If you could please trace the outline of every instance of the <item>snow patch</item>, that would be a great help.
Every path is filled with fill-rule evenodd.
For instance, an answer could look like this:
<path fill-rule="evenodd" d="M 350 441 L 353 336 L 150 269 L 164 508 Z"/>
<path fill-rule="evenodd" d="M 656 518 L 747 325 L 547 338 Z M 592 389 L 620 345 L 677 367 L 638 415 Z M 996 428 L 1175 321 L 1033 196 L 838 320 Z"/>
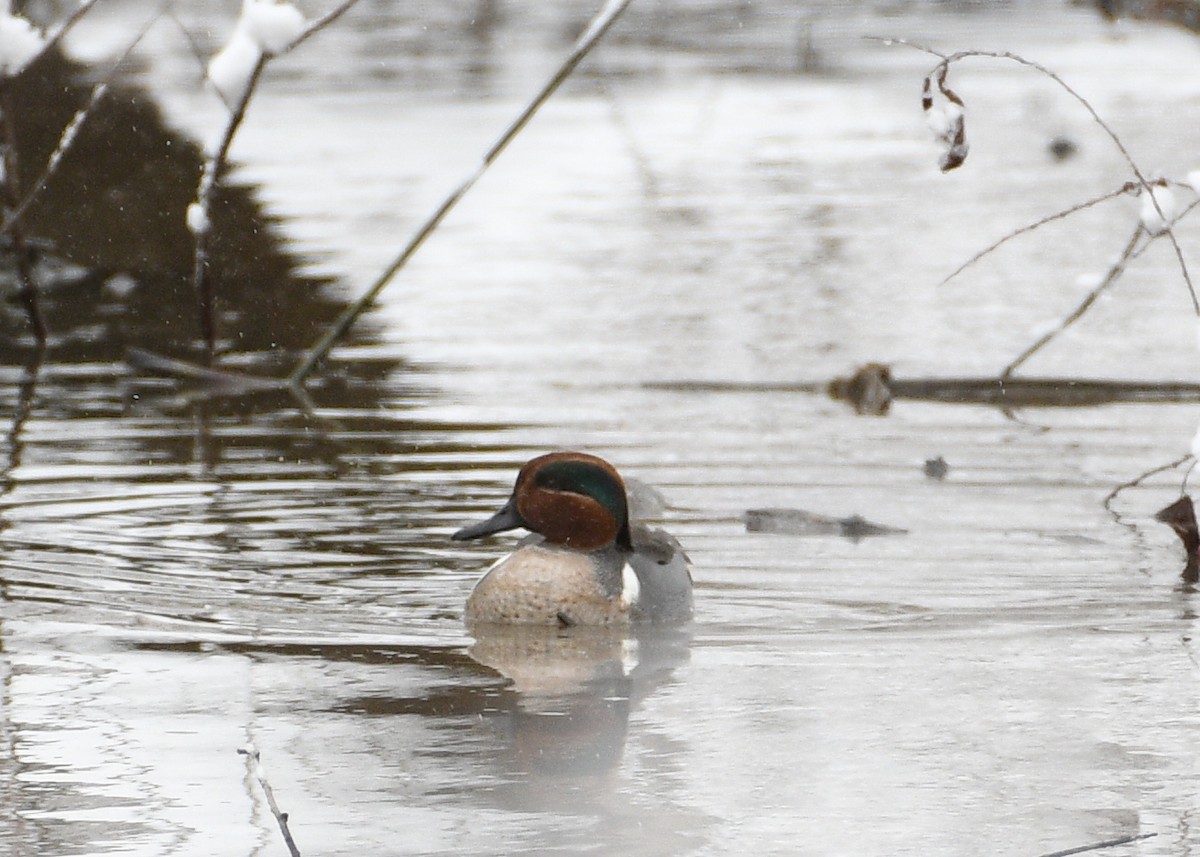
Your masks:
<path fill-rule="evenodd" d="M 292 3 L 276 3 L 271 0 L 246 0 L 243 6 L 242 16 L 239 24 L 264 53 L 270 55 L 277 54 L 287 49 L 303 32 L 307 23 L 302 13 Z"/>
<path fill-rule="evenodd" d="M 11 77 L 19 73 L 34 59 L 40 54 L 45 45 L 44 36 L 27 20 L 19 16 L 10 15 L 6 10 L 0 14 L 0 76 Z"/>
<path fill-rule="evenodd" d="M 1146 231 L 1152 235 L 1158 235 L 1165 231 L 1169 225 L 1179 214 L 1179 207 L 1174 192 L 1167 184 L 1154 184 L 1149 194 L 1144 191 L 1141 195 L 1141 203 L 1140 220 Z"/>
<path fill-rule="evenodd" d="M 262 56 L 259 46 L 245 31 L 239 23 L 228 43 L 209 61 L 207 72 L 208 80 L 229 106 L 239 103 L 245 94 L 251 78 Z"/>

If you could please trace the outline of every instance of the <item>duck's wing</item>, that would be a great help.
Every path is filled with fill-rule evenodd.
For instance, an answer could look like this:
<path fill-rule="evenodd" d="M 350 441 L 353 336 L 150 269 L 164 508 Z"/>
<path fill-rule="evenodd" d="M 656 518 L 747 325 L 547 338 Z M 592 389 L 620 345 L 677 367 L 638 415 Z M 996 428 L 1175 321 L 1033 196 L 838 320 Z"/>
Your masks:
<path fill-rule="evenodd" d="M 693 610 L 693 587 L 689 559 L 676 539 L 663 530 L 634 525 L 631 532 L 634 551 L 627 560 L 638 579 L 640 589 L 637 602 L 637 612 L 647 620 L 654 622 L 682 622 L 691 618 Z"/>

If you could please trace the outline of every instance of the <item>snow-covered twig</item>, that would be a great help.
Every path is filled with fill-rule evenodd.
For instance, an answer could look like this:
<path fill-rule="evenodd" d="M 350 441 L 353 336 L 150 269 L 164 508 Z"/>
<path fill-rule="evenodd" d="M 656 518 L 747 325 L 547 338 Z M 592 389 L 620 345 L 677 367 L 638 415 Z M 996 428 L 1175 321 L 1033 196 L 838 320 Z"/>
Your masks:
<path fill-rule="evenodd" d="M 259 750 L 252 743 L 238 749 L 239 754 L 246 756 L 251 772 L 260 785 L 266 798 L 268 805 L 278 824 L 291 857 L 300 857 L 300 853 L 290 832 L 287 813 L 281 812 L 276 802 L 264 768 L 261 763 Z"/>
<path fill-rule="evenodd" d="M 194 237 L 192 283 L 199 300 L 200 325 L 208 363 L 212 362 L 215 355 L 216 333 L 215 295 L 211 278 L 208 274 L 212 200 L 219 176 L 226 167 L 229 148 L 244 117 L 252 94 L 266 62 L 266 55 L 260 55 L 254 63 L 241 95 L 235 105 L 216 148 L 205 160 L 195 202 L 189 205 L 186 214 L 187 224 Z"/>
<path fill-rule="evenodd" d="M 632 0 L 608 0 L 577 40 L 570 53 L 534 97 L 502 133 L 465 180 L 455 187 L 436 209 L 429 215 L 406 245 L 361 297 L 345 310 L 321 339 L 310 349 L 305 358 L 292 372 L 288 380 L 292 386 L 299 387 L 409 260 L 459 201 L 471 188 L 609 29 Z"/>
<path fill-rule="evenodd" d="M 1171 227 L 1194 207 L 1195 203 L 1180 212 L 1170 182 L 1163 179 L 1148 180 L 1121 139 L 1090 102 L 1056 73 L 1040 64 L 1013 53 L 972 50 L 943 54 L 926 46 L 901 39 L 881 38 L 885 44 L 900 44 L 938 57 L 940 61 L 924 79 L 922 90 L 922 107 L 939 140 L 947 147 L 940 160 L 943 171 L 955 168 L 965 160 L 967 151 L 963 126 L 963 102 L 946 84 L 949 66 L 970 57 L 1007 60 L 1034 70 L 1049 78 L 1079 103 L 1112 141 L 1135 178 L 1116 190 L 1061 211 L 1015 230 L 975 254 L 943 279 L 939 285 L 945 284 L 1010 240 L 1114 197 L 1138 192 L 1142 200 L 1139 222 L 1134 234 L 1118 261 L 1082 303 L 1051 332 L 1041 337 L 1003 370 L 1001 377 L 1008 378 L 1014 370 L 1085 313 L 1101 291 L 1112 285 L 1133 259 L 1158 237 L 1165 236 L 1171 244 L 1196 315 L 1200 317 L 1200 302 L 1180 246 Z M 940 110 L 934 106 L 933 85 L 934 81 L 948 104 Z M 1150 239 L 1139 250 L 1136 243 L 1143 232 Z M 1188 176 L 1191 190 L 1200 191 Z"/>
<path fill-rule="evenodd" d="M 277 3 L 268 0 L 244 0 L 242 11 L 229 42 L 207 64 L 206 77 L 231 113 L 217 143 L 206 157 L 195 200 L 186 211 L 186 223 L 194 238 L 192 284 L 198 300 L 201 332 L 208 364 L 214 361 L 216 349 L 216 297 L 209 272 L 212 201 L 217 185 L 227 166 L 230 146 L 246 114 L 249 103 L 268 61 L 273 57 L 289 51 L 345 13 L 358 0 L 345 0 L 326 15 L 312 22 L 306 22 L 299 10 L 289 2 Z"/>
<path fill-rule="evenodd" d="M 1125 248 L 1100 281 L 1076 308 L 1053 329 L 1039 338 L 1003 370 L 1000 377 L 1006 379 L 1023 363 L 1048 344 L 1068 327 L 1084 315 L 1102 292 L 1115 283 L 1133 261 L 1140 257 L 1158 238 L 1169 232 L 1170 228 L 1200 204 L 1200 200 L 1196 200 L 1179 212 L 1172 211 L 1170 220 L 1160 224 L 1156 232 L 1146 226 L 1147 215 L 1145 211 Z M 1147 240 L 1139 245 L 1139 238 L 1146 234 Z"/>

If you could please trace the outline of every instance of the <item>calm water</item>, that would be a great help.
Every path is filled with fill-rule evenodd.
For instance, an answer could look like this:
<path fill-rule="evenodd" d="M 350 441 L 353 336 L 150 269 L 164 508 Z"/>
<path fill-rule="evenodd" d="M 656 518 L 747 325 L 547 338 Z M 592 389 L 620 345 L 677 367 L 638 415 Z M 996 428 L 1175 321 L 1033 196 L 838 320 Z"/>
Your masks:
<path fill-rule="evenodd" d="M 635 8 L 392 285 L 356 336 L 313 381 L 311 410 L 284 395 L 208 399 L 131 369 L 121 356 L 159 301 L 143 284 L 127 301 L 119 279 L 56 302 L 57 341 L 36 373 L 21 359 L 19 314 L 5 315 L 0 499 L 0 854 L 250 855 L 287 853 L 238 747 L 255 742 L 303 854 L 592 854 L 1035 855 L 1129 834 L 1157 834 L 1111 855 L 1200 854 L 1196 594 L 1179 586 L 1180 545 L 1151 515 L 1178 495 L 1178 474 L 1161 475 L 1117 498 L 1118 522 L 1101 505 L 1111 487 L 1187 452 L 1200 413 L 1194 404 L 1019 411 L 898 401 L 887 417 L 866 417 L 820 395 L 663 389 L 667 381 L 822 381 L 877 359 L 904 376 L 994 374 L 1077 301 L 1127 240 L 1138 203 L 1122 199 L 1013 243 L 951 284 L 936 283 L 970 255 L 1020 225 L 1117 187 L 1129 177 L 1118 152 L 1078 105 L 1029 69 L 980 59 L 955 67 L 950 83 L 967 102 L 972 153 L 962 171 L 942 176 L 918 104 L 929 56 L 860 38 L 897 35 L 941 48 L 1011 50 L 1050 66 L 1090 99 L 1150 175 L 1191 171 L 1200 121 L 1200 46 L 1185 32 L 1139 24 L 1112 29 L 1088 9 L 1055 3 L 693 6 L 648 2 Z M 342 22 L 272 68 L 233 152 L 303 265 L 278 342 L 297 350 L 338 302 L 361 292 L 533 91 L 591 13 L 586 3 L 447 4 L 434 10 L 365 0 Z M 696 562 L 697 620 L 685 634 L 627 639 L 589 632 L 471 639 L 459 618 L 473 580 L 509 542 L 450 543 L 448 533 L 499 505 L 524 459 L 556 446 L 592 449 L 665 493 L 664 519 Z M 1080 325 L 1027 367 L 1034 374 L 1197 381 L 1194 320 L 1169 247 L 1155 245 Z M 147 34 L 136 76 L 179 129 L 209 139 L 222 119 L 177 26 L 162 20 Z M 865 517 L 909 532 L 865 541 L 746 533 L 741 513 L 768 505 Z M 148 13 L 148 3 L 110 1 L 98 7 L 71 46 L 84 60 L 110 59 Z M 222 321 L 231 351 L 269 351 L 277 334 L 249 300 Z M 192 3 L 179 14 L 204 52 L 219 46 L 237 3 Z M 1046 148 L 1060 134 L 1079 143 L 1076 157 L 1057 164 Z M 940 454 L 951 466 L 945 481 L 926 479 L 921 463 Z M 1200 237 L 1189 223 L 1178 232 L 1189 261 Z"/>

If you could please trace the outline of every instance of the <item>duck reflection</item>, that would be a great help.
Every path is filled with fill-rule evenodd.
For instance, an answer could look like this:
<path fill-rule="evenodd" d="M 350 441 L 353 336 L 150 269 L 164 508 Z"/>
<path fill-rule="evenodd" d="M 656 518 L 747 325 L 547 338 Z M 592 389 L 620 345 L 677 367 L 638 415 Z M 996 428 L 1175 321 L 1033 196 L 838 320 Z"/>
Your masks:
<path fill-rule="evenodd" d="M 471 658 L 510 681 L 499 707 L 484 713 L 488 721 L 502 741 L 504 765 L 515 773 L 553 779 L 594 777 L 618 767 L 623 754 L 631 713 L 639 703 L 669 681 L 675 668 L 688 660 L 691 633 L 685 629 L 642 628 L 634 632 L 595 627 L 551 628 L 536 626 L 486 626 L 469 650 Z"/>

